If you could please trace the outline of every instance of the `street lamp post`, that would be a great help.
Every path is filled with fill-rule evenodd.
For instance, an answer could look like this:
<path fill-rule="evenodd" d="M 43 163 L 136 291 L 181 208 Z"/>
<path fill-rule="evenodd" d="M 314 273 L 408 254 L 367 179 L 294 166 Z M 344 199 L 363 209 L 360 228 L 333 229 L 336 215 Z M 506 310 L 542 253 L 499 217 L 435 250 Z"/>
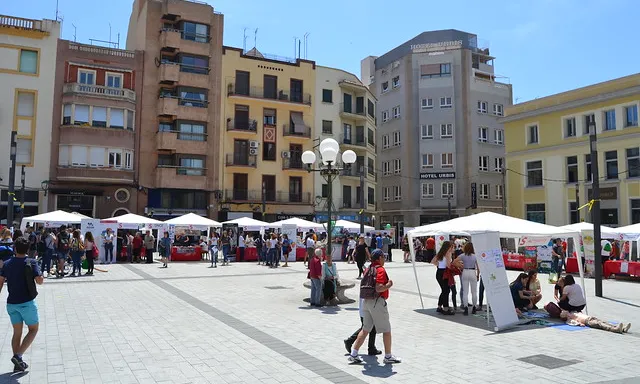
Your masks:
<path fill-rule="evenodd" d="M 328 188 L 328 193 L 327 197 L 328 205 L 327 211 L 328 215 L 327 226 L 327 253 L 331 256 L 332 246 L 332 230 L 331 226 L 332 220 L 332 183 L 344 168 L 337 165 L 337 158 L 339 151 L 339 145 L 337 141 L 328 137 L 322 141 L 319 146 L 321 161 L 317 168 L 311 168 L 316 161 L 316 154 L 312 151 L 305 151 L 301 156 L 301 160 L 307 167 L 308 172 L 318 172 L 324 177 L 327 182 Z M 355 163 L 357 157 L 354 151 L 347 150 L 342 153 L 341 159 L 343 164 L 351 164 Z"/>
<path fill-rule="evenodd" d="M 20 222 L 24 217 L 24 212 L 25 192 L 25 167 L 23 164 L 21 167 L 21 186 L 20 211 Z"/>
<path fill-rule="evenodd" d="M 592 176 L 592 198 L 593 203 L 591 207 L 591 214 L 594 230 L 594 255 L 595 293 L 596 297 L 602 297 L 602 282 L 603 268 L 601 250 L 601 227 L 599 173 L 597 149 L 597 138 L 596 127 L 594 117 L 591 117 L 589 122 L 590 144 L 590 152 Z"/>
<path fill-rule="evenodd" d="M 16 162 L 17 144 L 16 139 L 17 131 L 11 131 L 10 152 L 10 166 L 8 186 L 7 211 L 7 227 L 13 227 L 14 213 L 15 182 Z"/>

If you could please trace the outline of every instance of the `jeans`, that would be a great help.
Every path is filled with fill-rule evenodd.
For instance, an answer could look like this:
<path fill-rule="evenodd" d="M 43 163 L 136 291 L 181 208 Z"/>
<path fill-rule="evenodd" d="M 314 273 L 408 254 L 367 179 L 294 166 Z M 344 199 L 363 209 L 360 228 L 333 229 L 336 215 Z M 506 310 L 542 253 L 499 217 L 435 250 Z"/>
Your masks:
<path fill-rule="evenodd" d="M 87 273 L 93 273 L 94 267 L 94 263 L 93 250 L 89 250 L 91 251 L 85 251 L 85 254 L 87 262 Z"/>
<path fill-rule="evenodd" d="M 552 270 L 557 273 L 558 277 L 561 275 L 562 269 L 564 263 L 564 259 L 559 258 L 555 257 L 552 257 Z"/>
<path fill-rule="evenodd" d="M 568 298 L 558 302 L 558 305 L 560 308 L 570 312 L 580 312 L 584 309 L 586 305 L 574 306 L 569 304 L 568 299 Z"/>
<path fill-rule="evenodd" d="M 322 303 L 320 303 L 322 292 L 322 284 L 321 279 L 312 278 L 311 281 L 311 288 L 310 301 L 311 305 L 319 305 Z"/>
<path fill-rule="evenodd" d="M 110 263 L 113 262 L 113 244 L 111 243 L 109 243 L 104 245 L 105 251 L 105 261 L 106 263 Z"/>
<path fill-rule="evenodd" d="M 470 288 L 472 299 L 472 305 L 475 307 L 477 304 L 477 287 L 478 289 L 476 273 L 475 269 L 464 269 L 462 275 L 462 282 L 461 293 L 467 289 Z M 462 302 L 463 308 L 467 308 L 468 300 L 468 292 L 464 292 L 462 298 Z"/>
<path fill-rule="evenodd" d="M 269 248 L 268 251 L 268 257 L 267 257 L 269 265 L 274 266 L 276 265 L 276 249 L 274 248 Z"/>
<path fill-rule="evenodd" d="M 228 258 L 230 251 L 230 245 L 223 245 L 222 248 L 223 255 L 223 259 L 224 263 L 226 263 L 228 262 Z"/>
<path fill-rule="evenodd" d="M 53 256 L 54 250 L 52 249 L 46 249 L 42 259 L 42 263 L 41 268 L 43 272 L 47 272 L 47 275 L 50 271 L 51 265 L 51 260 Z"/>
<path fill-rule="evenodd" d="M 149 264 L 153 263 L 153 248 L 148 248 L 145 250 L 146 262 L 146 263 L 150 263 Z"/>
<path fill-rule="evenodd" d="M 84 251 L 73 251 L 71 252 L 72 260 L 73 269 L 72 267 L 72 273 L 76 273 L 76 268 L 79 275 L 81 272 L 81 258 L 84 254 Z"/>
<path fill-rule="evenodd" d="M 436 275 L 436 279 L 441 289 L 441 293 L 438 302 L 438 306 L 441 307 L 447 308 L 449 307 L 448 303 L 448 299 L 450 291 L 450 288 L 448 284 L 448 281 L 443 278 L 444 273 L 446 269 L 438 269 Z"/>
<path fill-rule="evenodd" d="M 211 246 L 209 250 L 210 255 L 211 259 L 211 265 L 213 266 L 217 266 L 218 252 L 218 247 L 216 246 Z"/>
<path fill-rule="evenodd" d="M 127 248 L 127 252 L 128 260 L 130 263 L 133 262 L 133 258 L 132 260 L 133 254 L 132 249 L 132 245 L 128 245 Z"/>
<path fill-rule="evenodd" d="M 239 247 L 239 261 L 244 261 L 245 247 Z"/>
<path fill-rule="evenodd" d="M 369 332 L 368 339 L 368 350 L 369 352 L 378 351 L 375 345 L 376 333 L 375 325 L 370 333 Z M 354 344 L 357 337 L 362 329 L 362 325 L 358 330 L 353 333 L 346 341 L 348 344 L 352 345 Z M 363 319 L 361 316 L 361 326 L 363 322 Z"/>
<path fill-rule="evenodd" d="M 364 271 L 365 259 L 360 259 L 356 258 L 357 267 L 359 272 L 359 276 L 357 277 L 361 277 Z"/>

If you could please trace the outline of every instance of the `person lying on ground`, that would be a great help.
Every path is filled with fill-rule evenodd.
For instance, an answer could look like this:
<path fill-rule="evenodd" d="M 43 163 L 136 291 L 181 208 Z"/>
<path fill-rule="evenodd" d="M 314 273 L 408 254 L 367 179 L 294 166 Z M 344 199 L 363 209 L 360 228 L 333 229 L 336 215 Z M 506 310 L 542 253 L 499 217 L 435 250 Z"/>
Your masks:
<path fill-rule="evenodd" d="M 627 333 L 631 326 L 631 323 L 619 323 L 615 325 L 599 319 L 593 316 L 589 316 L 580 312 L 576 313 L 563 310 L 560 315 L 561 319 L 565 320 L 568 325 L 577 326 L 586 326 L 592 328 L 623 334 L 621 333 Z"/>

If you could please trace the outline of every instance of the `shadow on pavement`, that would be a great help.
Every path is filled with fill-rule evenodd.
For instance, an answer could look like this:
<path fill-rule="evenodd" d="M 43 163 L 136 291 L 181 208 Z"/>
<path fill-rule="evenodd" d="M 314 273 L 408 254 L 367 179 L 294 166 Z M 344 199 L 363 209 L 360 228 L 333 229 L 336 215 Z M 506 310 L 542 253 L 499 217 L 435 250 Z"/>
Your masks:
<path fill-rule="evenodd" d="M 378 357 L 374 356 L 362 356 L 364 363 L 364 368 L 362 372 L 364 375 L 373 377 L 382 378 L 388 378 L 398 373 L 393 371 L 393 365 L 387 364 L 379 365 Z"/>
<path fill-rule="evenodd" d="M 0 374 L 0 383 L 21 383 L 18 380 L 24 377 L 28 374 L 28 370 L 27 372 L 20 372 L 16 373 L 10 372 Z"/>
<path fill-rule="evenodd" d="M 604 299 L 618 303 L 634 307 L 639 308 L 640 308 L 640 305 L 628 302 L 621 300 L 608 297 L 602 297 L 602 299 Z"/>

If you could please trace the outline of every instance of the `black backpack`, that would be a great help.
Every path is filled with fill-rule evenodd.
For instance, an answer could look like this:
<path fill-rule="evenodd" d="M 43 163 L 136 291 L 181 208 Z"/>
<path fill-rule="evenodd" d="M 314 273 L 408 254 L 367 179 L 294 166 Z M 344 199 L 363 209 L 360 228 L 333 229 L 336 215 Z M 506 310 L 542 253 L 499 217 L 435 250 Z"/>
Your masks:
<path fill-rule="evenodd" d="M 29 294 L 30 300 L 32 300 L 36 298 L 38 294 L 36 286 L 35 277 L 38 276 L 34 271 L 36 261 L 33 259 L 26 259 L 25 262 L 24 272 L 25 280 L 27 286 L 27 290 Z"/>
<path fill-rule="evenodd" d="M 365 299 L 376 299 L 379 295 L 376 289 L 377 265 L 372 265 L 366 269 L 363 275 L 360 286 L 360 298 Z"/>

